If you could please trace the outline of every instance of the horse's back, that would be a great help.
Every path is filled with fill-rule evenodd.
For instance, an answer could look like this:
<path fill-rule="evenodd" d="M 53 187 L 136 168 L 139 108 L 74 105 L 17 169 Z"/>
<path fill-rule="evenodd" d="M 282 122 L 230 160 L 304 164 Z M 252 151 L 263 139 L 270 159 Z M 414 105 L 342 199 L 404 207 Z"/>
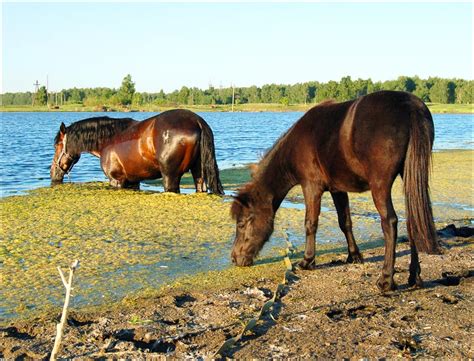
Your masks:
<path fill-rule="evenodd" d="M 204 120 L 197 114 L 189 110 L 183 109 L 174 109 L 163 112 L 158 115 L 154 117 L 154 125 L 157 130 L 164 131 L 169 130 L 187 132 L 200 132 L 200 127 L 199 122 Z"/>
<path fill-rule="evenodd" d="M 327 103 L 315 107 L 306 113 L 295 126 L 295 132 L 298 133 L 299 143 L 307 146 L 313 153 L 305 163 L 315 163 L 318 172 L 317 176 L 327 182 L 329 189 L 349 191 L 363 191 L 368 189 L 371 179 L 381 172 L 386 172 L 388 177 L 395 177 L 402 169 L 410 136 L 411 122 L 416 121 L 427 121 L 432 123 L 431 116 L 423 102 L 416 97 L 408 93 L 391 91 L 383 91 L 370 94 L 355 100 L 341 103 Z M 304 177 L 308 172 L 306 164 L 303 168 Z M 295 157 L 302 160 L 301 154 Z"/>

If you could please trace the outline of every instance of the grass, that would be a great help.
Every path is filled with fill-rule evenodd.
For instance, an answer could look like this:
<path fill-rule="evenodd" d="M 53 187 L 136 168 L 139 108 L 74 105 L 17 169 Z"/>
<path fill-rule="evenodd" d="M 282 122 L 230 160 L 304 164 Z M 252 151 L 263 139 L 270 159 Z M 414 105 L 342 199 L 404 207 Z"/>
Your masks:
<path fill-rule="evenodd" d="M 232 105 L 186 105 L 168 106 L 144 105 L 140 107 L 129 109 L 117 107 L 111 107 L 111 111 L 121 111 L 160 112 L 171 109 L 180 108 L 185 108 L 197 112 L 228 112 L 232 111 Z M 81 104 L 68 104 L 60 106 L 58 109 L 51 109 L 46 106 L 32 106 L 28 105 L 22 106 L 0 106 L 0 112 L 94 112 L 98 112 L 102 111 L 100 107 L 94 106 L 85 106 Z M 316 104 L 295 104 L 285 105 L 273 103 L 253 103 L 251 104 L 238 104 L 234 106 L 234 111 L 239 112 L 286 112 L 299 111 L 304 112 Z M 474 109 L 473 104 L 449 104 L 427 103 L 429 108 L 432 113 L 459 113 L 474 114 Z"/>
<path fill-rule="evenodd" d="M 427 104 L 429 108 L 432 113 L 462 113 L 473 114 L 474 112 L 474 105 L 472 104 L 447 104 L 431 103 L 427 103 Z"/>

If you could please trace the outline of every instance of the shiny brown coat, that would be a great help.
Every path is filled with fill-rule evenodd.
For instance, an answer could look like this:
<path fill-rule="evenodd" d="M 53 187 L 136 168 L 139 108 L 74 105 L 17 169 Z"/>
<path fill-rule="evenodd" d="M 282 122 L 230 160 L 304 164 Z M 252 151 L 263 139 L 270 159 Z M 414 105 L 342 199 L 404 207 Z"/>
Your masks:
<path fill-rule="evenodd" d="M 123 129 L 116 124 L 124 124 L 124 120 L 105 118 L 88 119 L 72 124 L 68 127 L 61 126 L 55 141 L 56 150 L 51 169 L 52 182 L 60 182 L 73 164 L 77 162 L 82 152 L 88 152 L 100 158 L 101 167 L 113 186 L 138 189 L 140 181 L 162 178 L 165 191 L 178 192 L 181 178 L 184 173 L 190 170 L 195 181 L 196 191 L 201 192 L 209 188 L 212 193 L 223 194 L 215 155 L 213 134 L 207 123 L 199 115 L 187 110 L 170 110 L 140 122 L 129 120 Z M 86 133 L 89 139 L 85 139 L 82 133 Z"/>

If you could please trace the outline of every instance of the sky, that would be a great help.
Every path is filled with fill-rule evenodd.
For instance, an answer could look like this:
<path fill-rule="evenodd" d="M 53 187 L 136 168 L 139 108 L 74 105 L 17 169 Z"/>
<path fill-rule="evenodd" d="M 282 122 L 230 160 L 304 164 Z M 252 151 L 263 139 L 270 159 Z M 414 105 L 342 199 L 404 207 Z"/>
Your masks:
<path fill-rule="evenodd" d="M 271 83 L 292 84 L 299 82 L 339 80 L 342 76 L 350 76 L 354 79 L 390 80 L 402 75 L 413 76 L 473 79 L 473 6 L 471 2 L 445 3 L 427 1 L 419 3 L 402 2 L 396 3 L 365 2 L 243 3 L 224 3 L 214 2 L 196 3 L 52 2 L 46 3 L 2 2 L 2 37 L 1 92 L 33 91 L 36 79 L 52 91 L 75 87 L 119 87 L 124 76 L 131 74 L 137 91 L 157 92 L 162 89 L 167 93 L 185 86 L 206 89 L 211 85 L 217 87 L 262 85 Z"/>

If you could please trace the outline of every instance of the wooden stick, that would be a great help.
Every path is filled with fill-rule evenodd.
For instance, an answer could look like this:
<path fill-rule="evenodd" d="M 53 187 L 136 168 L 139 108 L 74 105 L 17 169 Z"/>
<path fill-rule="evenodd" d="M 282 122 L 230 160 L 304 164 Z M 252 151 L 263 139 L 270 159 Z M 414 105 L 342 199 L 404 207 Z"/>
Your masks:
<path fill-rule="evenodd" d="M 73 277 L 75 271 L 79 265 L 79 261 L 75 260 L 69 268 L 69 275 L 67 283 L 65 277 L 60 267 L 58 269 L 62 281 L 66 289 L 66 295 L 61 318 L 60 323 L 57 324 L 57 329 L 56 336 L 53 349 L 50 357 L 50 361 L 54 361 L 57 360 L 57 356 L 59 352 L 63 331 L 63 329 L 66 323 L 67 317 L 67 311 L 70 299 L 72 287 L 72 283 Z"/>

